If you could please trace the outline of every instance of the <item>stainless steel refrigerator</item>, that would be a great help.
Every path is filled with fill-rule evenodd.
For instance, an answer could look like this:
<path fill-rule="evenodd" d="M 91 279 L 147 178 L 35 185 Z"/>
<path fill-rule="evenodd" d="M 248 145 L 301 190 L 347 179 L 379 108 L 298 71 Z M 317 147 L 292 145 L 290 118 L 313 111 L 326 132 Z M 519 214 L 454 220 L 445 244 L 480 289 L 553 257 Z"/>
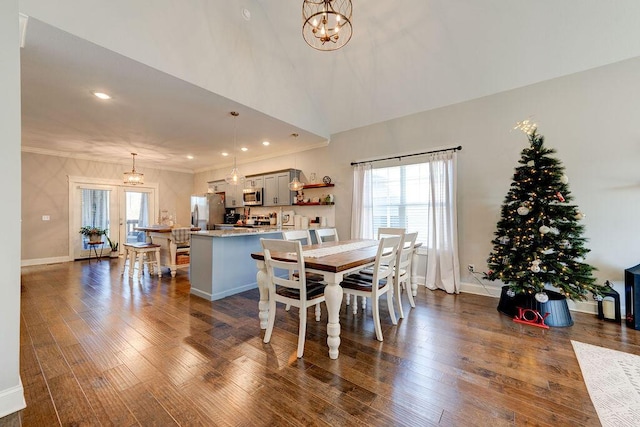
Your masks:
<path fill-rule="evenodd" d="M 193 226 L 199 227 L 203 230 L 213 230 L 215 224 L 220 224 L 224 223 L 225 208 L 224 201 L 224 195 L 215 193 L 209 193 L 205 195 L 191 195 L 191 217 Z"/>

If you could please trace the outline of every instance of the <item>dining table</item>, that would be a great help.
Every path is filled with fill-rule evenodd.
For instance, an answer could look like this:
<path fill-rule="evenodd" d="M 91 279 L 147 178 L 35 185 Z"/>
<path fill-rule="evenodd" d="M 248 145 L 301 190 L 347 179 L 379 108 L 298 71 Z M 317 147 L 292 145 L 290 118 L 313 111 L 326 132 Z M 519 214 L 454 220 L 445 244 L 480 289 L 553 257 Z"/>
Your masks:
<path fill-rule="evenodd" d="M 340 328 L 339 313 L 342 302 L 343 291 L 340 285 L 344 276 L 374 264 L 378 248 L 379 241 L 367 239 L 348 240 L 303 246 L 304 265 L 307 272 L 322 274 L 326 283 L 324 291 L 328 315 L 327 328 L 327 341 L 330 359 L 337 359 L 339 355 L 340 335 Z M 266 329 L 269 315 L 268 304 L 268 277 L 263 252 L 257 252 L 250 255 L 256 262 L 258 270 L 256 278 L 260 294 L 259 311 L 260 329 Z M 292 253 L 272 253 L 271 257 L 282 260 L 296 260 L 296 255 Z"/>

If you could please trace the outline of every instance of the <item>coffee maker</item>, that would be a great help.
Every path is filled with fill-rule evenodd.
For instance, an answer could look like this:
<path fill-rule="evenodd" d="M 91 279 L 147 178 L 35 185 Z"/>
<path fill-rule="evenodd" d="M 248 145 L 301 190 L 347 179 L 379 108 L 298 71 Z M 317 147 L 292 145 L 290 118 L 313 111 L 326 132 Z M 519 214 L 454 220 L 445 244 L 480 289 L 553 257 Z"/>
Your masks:
<path fill-rule="evenodd" d="M 224 223 L 227 224 L 236 224 L 237 222 L 240 218 L 240 214 L 232 212 L 229 212 L 224 215 Z"/>

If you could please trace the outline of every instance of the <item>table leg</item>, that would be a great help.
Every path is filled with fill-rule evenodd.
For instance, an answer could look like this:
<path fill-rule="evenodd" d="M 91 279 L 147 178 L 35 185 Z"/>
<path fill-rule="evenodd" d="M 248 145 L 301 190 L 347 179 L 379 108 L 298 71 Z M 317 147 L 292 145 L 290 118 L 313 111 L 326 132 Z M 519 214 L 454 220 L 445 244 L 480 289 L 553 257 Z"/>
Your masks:
<path fill-rule="evenodd" d="M 256 279 L 258 286 L 260 295 L 259 306 L 259 311 L 260 329 L 266 329 L 268 320 L 269 312 L 268 289 L 268 275 L 264 261 L 260 261 L 256 261 L 258 270 L 257 274 Z"/>
<path fill-rule="evenodd" d="M 329 355 L 331 359 L 337 359 L 339 354 L 340 334 L 339 311 L 342 303 L 343 291 L 339 284 L 340 280 L 336 280 L 334 279 L 328 283 L 324 290 L 325 296 L 325 301 L 327 308 L 328 315 L 327 332 L 327 343 L 329 347 Z"/>

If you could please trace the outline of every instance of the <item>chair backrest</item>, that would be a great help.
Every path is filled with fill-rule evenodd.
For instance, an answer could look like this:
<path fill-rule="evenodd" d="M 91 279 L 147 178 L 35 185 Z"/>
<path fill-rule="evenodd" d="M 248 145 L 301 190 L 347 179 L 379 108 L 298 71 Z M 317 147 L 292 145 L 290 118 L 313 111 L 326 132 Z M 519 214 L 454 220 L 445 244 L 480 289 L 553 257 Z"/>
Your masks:
<path fill-rule="evenodd" d="M 282 231 L 282 235 L 284 240 L 292 241 L 293 240 L 299 241 L 303 245 L 311 245 L 312 242 L 309 230 L 289 230 L 287 231 Z"/>
<path fill-rule="evenodd" d="M 379 228 L 378 229 L 378 239 L 388 236 L 403 236 L 406 232 L 405 228 L 381 227 Z"/>
<path fill-rule="evenodd" d="M 318 245 L 319 244 L 329 241 L 339 241 L 337 230 L 334 228 L 322 228 L 320 229 L 316 229 L 315 232 Z"/>
<path fill-rule="evenodd" d="M 189 246 L 190 242 L 191 228 L 189 227 L 176 227 L 171 230 L 172 238 L 176 244 L 176 245 L 181 246 Z"/>
<path fill-rule="evenodd" d="M 386 236 L 388 237 L 381 237 L 373 268 L 372 289 L 374 294 L 379 287 L 375 285 L 382 279 L 386 279 L 393 274 L 394 266 L 395 268 L 398 253 L 398 249 L 403 238 L 402 236 Z"/>
<path fill-rule="evenodd" d="M 408 233 L 403 236 L 403 240 L 398 249 L 398 254 L 396 264 L 396 271 L 398 271 L 398 277 L 399 281 L 403 281 L 411 273 L 410 270 L 413 257 L 415 243 L 417 239 L 418 232 L 411 233 Z"/>
<path fill-rule="evenodd" d="M 306 277 L 301 242 L 297 240 L 266 239 L 262 238 L 261 243 L 263 249 L 265 265 L 268 275 L 270 291 L 274 291 L 276 286 L 281 286 L 300 290 L 300 300 L 306 301 Z M 296 260 L 281 260 L 274 258 L 277 253 L 296 253 Z M 287 272 L 287 274 L 282 273 Z"/>

